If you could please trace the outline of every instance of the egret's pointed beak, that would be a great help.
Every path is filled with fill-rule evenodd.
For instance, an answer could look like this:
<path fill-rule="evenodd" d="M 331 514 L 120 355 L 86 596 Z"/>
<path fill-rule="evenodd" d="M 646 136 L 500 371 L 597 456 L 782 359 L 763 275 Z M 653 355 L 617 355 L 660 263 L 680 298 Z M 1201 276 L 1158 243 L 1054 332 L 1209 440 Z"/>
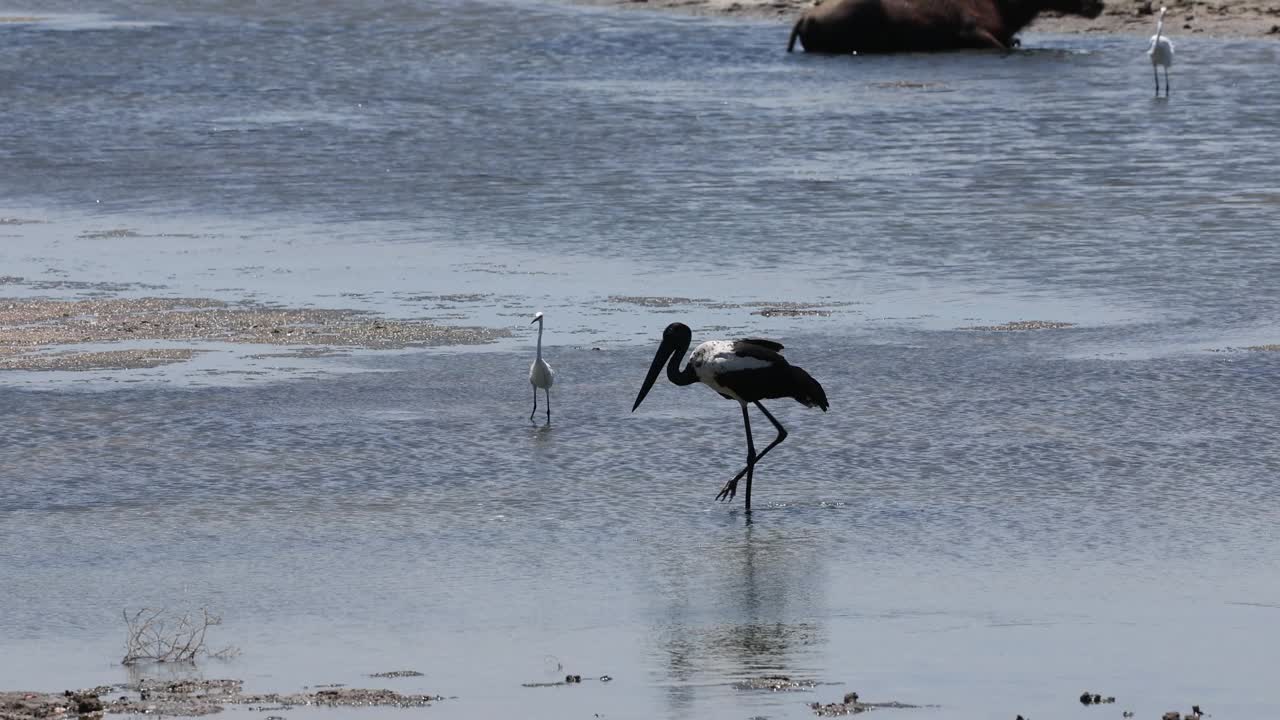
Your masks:
<path fill-rule="evenodd" d="M 675 349 L 673 344 L 664 339 L 657 352 L 635 401 L 632 411 L 636 410 L 653 386 L 664 365 L 672 355 Z"/>

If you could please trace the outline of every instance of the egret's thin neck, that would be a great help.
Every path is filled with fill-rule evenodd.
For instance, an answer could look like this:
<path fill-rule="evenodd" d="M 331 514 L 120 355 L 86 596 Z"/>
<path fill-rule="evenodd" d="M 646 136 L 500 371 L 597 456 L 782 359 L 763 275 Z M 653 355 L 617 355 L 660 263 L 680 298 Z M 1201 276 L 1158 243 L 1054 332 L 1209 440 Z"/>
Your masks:
<path fill-rule="evenodd" d="M 539 319 L 539 328 L 537 346 L 537 350 L 536 359 L 541 361 L 542 355 L 542 344 L 543 326 L 543 322 Z"/>
<path fill-rule="evenodd" d="M 1161 37 L 1162 33 L 1163 24 L 1164 16 L 1165 12 L 1162 12 L 1158 19 L 1157 25 L 1156 42 L 1158 43 Z"/>

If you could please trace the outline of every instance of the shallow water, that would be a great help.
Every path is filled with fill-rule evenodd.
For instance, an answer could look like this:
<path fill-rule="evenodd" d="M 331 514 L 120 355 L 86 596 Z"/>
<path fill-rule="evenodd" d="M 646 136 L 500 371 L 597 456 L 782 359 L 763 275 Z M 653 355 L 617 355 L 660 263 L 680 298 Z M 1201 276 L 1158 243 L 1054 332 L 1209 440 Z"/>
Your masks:
<path fill-rule="evenodd" d="M 1280 708 L 1271 690 L 1280 644 L 1276 353 L 1211 350 L 1280 341 L 1273 220 L 1280 203 L 1274 44 L 1180 39 L 1172 101 L 1153 101 L 1140 39 L 1028 36 L 1022 53 L 870 58 L 786 56 L 784 27 L 523 3 L 340 4 L 135 3 L 48 4 L 43 22 L 0 24 L 0 82 L 11 102 L 0 117 L 2 217 L 40 221 L 3 224 L 4 296 L 174 295 L 355 308 L 516 329 L 517 338 L 488 348 L 250 364 L 228 347 L 220 359 L 146 371 L 76 374 L 0 373 L 0 689 L 120 682 L 121 607 L 211 605 L 226 617 L 215 641 L 240 646 L 240 658 L 204 669 L 270 691 L 336 681 L 458 696 L 427 711 L 445 717 L 807 717 L 803 702 L 836 700 L 846 691 L 944 708 L 889 712 L 906 717 L 1065 716 L 1088 687 L 1145 716 L 1198 703 L 1220 717 L 1265 717 Z M 662 326 L 677 318 L 695 325 L 695 338 L 743 332 L 780 336 L 832 397 L 830 414 L 774 402 L 792 437 L 760 466 L 753 519 L 710 499 L 743 460 L 739 413 L 704 389 L 659 386 L 636 414 L 627 413 Z M 547 311 L 550 360 L 559 372 L 552 428 L 527 423 L 530 313 Z M 743 693 L 732 681 L 776 672 L 834 684 L 805 693 Z M 1079 323 L 1076 329 L 1012 334 L 955 330 L 1021 318 Z M 782 300 L 820 305 L 830 316 L 768 317 L 751 314 Z M 570 688 L 521 688 L 566 673 L 617 678 Z M 392 681 L 362 676 L 404 666 L 427 677 Z M 676 296 L 691 302 L 638 304 L 614 296 Z"/>
<path fill-rule="evenodd" d="M 804 716 L 802 700 L 839 698 L 846 685 L 867 697 L 942 704 L 956 718 L 1065 708 L 1084 687 L 1115 694 L 1135 709 L 1191 700 L 1240 717 L 1266 714 L 1276 626 L 1276 450 L 1265 438 L 1278 419 L 1274 356 L 1254 352 L 1132 362 L 1063 359 L 1060 344 L 1021 334 L 979 344 L 964 333 L 921 333 L 900 344 L 794 337 L 795 358 L 826 383 L 833 410 L 826 414 L 774 402 L 792 436 L 760 467 L 752 521 L 710 499 L 741 460 L 740 425 L 734 408 L 704 391 L 660 386 L 634 416 L 627 411 L 648 351 L 558 351 L 561 380 L 551 429 L 529 426 L 521 389 L 525 357 L 501 353 L 371 359 L 382 372 L 256 388 L 75 393 L 3 393 L 9 432 L 2 464 L 11 486 L 0 534 L 6 548 L 4 677 L 17 686 L 112 679 L 121 607 L 142 604 L 210 604 L 227 616 L 217 639 L 241 646 L 241 658 L 205 672 L 243 677 L 263 689 L 360 680 L 460 696 L 447 713 L 485 717 L 514 704 L 540 717 L 564 716 L 566 703 L 617 716 Z M 770 672 L 842 684 L 802 695 L 741 693 L 727 683 Z M 557 674 L 549 654 L 574 673 L 618 677 L 606 687 L 524 689 Z M 403 666 L 428 674 L 411 681 L 369 681 L 360 675 Z"/>

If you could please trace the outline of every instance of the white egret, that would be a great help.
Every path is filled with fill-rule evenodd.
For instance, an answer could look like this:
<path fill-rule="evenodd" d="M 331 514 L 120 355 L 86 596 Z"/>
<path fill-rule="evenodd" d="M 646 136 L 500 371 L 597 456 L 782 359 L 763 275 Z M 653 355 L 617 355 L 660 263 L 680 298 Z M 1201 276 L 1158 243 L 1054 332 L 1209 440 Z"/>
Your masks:
<path fill-rule="evenodd" d="M 534 402 L 530 417 L 532 422 L 537 408 L 537 391 L 542 388 L 546 395 L 546 406 L 547 422 L 550 423 L 551 417 L 549 391 L 554 382 L 554 373 L 551 367 L 542 357 L 543 313 L 539 311 L 534 317 L 531 323 L 535 322 L 539 324 L 538 334 L 537 351 L 536 357 L 529 370 L 529 380 L 533 388 Z"/>
<path fill-rule="evenodd" d="M 1168 7 L 1161 6 L 1159 14 L 1156 34 L 1151 37 L 1147 53 L 1151 61 L 1155 78 L 1155 94 L 1159 98 L 1160 90 L 1158 66 L 1163 66 L 1165 71 L 1165 97 L 1169 96 L 1169 67 L 1173 64 L 1174 52 L 1174 44 L 1168 37 L 1163 35 L 1163 23 Z"/>

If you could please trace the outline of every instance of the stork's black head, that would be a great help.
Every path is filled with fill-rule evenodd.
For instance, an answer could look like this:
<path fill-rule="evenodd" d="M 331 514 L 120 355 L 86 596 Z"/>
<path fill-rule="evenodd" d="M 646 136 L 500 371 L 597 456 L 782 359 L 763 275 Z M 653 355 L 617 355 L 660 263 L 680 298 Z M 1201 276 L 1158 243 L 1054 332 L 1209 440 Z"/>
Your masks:
<path fill-rule="evenodd" d="M 664 363 L 679 350 L 679 355 L 674 358 L 676 365 L 690 344 L 692 335 L 689 326 L 679 322 L 674 322 L 667 326 L 664 331 L 662 340 L 633 406 L 633 412 L 637 409 L 656 381 Z"/>
<path fill-rule="evenodd" d="M 662 344 L 675 347 L 681 344 L 687 344 L 691 342 L 691 329 L 685 324 L 679 322 L 675 322 L 668 325 L 664 330 Z"/>

